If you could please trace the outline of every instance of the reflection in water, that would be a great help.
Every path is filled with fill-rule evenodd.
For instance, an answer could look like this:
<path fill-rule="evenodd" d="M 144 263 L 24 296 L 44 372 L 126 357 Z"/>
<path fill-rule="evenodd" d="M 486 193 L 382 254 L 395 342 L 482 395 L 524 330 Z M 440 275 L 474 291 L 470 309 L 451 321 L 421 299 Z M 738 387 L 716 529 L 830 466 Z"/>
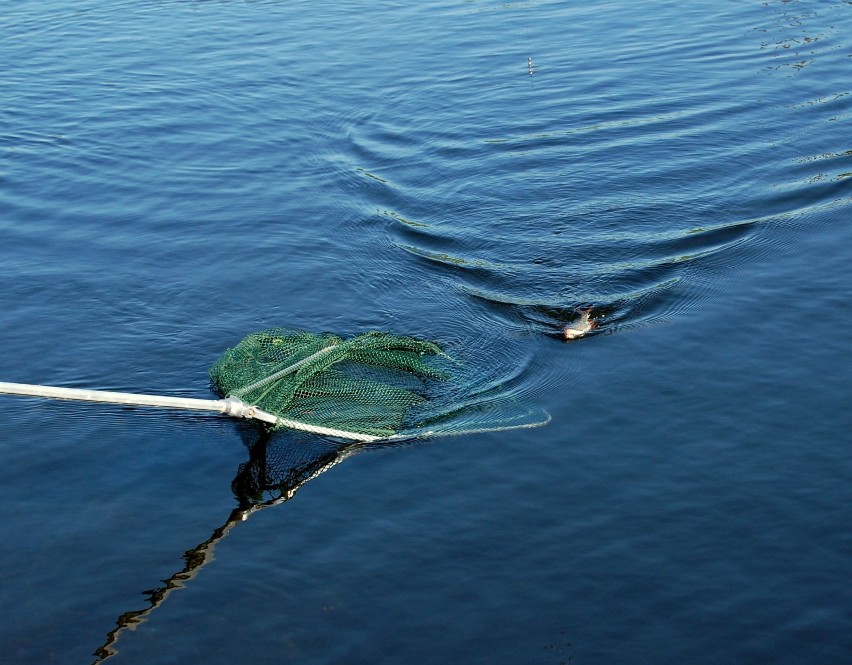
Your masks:
<path fill-rule="evenodd" d="M 259 510 L 288 501 L 305 484 L 349 457 L 365 449 L 370 444 L 360 443 L 337 444 L 314 437 L 303 440 L 294 436 L 277 435 L 273 438 L 267 432 L 247 427 L 242 430 L 245 443 L 249 451 L 249 460 L 241 464 L 232 483 L 232 490 L 239 503 L 224 523 L 213 531 L 211 537 L 183 554 L 185 565 L 164 581 L 161 587 L 144 592 L 149 606 L 121 614 L 103 644 L 95 650 L 96 664 L 105 661 L 118 653 L 116 644 L 123 633 L 137 627 L 176 590 L 185 587 L 188 582 L 195 578 L 204 566 L 213 560 L 216 547 L 235 526 Z"/>

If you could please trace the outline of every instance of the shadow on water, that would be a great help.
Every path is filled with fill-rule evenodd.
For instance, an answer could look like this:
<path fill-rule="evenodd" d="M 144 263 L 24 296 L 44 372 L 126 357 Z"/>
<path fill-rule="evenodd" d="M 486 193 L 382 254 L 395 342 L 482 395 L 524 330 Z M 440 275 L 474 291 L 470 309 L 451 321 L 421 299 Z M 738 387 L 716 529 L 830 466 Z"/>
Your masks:
<path fill-rule="evenodd" d="M 94 651 L 95 663 L 101 663 L 118 654 L 117 643 L 124 633 L 134 630 L 147 620 L 154 611 L 164 603 L 173 592 L 183 588 L 198 575 L 205 566 L 213 561 L 216 547 L 236 526 L 261 510 L 289 501 L 307 483 L 355 454 L 378 445 L 367 443 L 336 443 L 326 439 L 286 433 L 272 435 L 266 431 L 241 423 L 240 432 L 249 453 L 249 459 L 239 466 L 231 486 L 238 505 L 231 512 L 225 522 L 214 530 L 209 538 L 184 553 L 182 568 L 163 581 L 161 586 L 143 593 L 148 603 L 146 607 L 122 613 L 117 619 L 115 627 L 107 633 L 105 642 Z"/>

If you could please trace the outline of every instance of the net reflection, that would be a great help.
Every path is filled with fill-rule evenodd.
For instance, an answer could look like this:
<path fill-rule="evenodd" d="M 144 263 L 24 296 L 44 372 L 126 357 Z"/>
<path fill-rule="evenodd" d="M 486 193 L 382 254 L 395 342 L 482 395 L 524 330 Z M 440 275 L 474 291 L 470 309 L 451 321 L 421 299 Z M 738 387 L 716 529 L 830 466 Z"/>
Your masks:
<path fill-rule="evenodd" d="M 120 614 L 112 631 L 108 631 L 105 642 L 94 651 L 96 665 L 118 654 L 117 642 L 125 632 L 134 630 L 175 591 L 184 587 L 199 574 L 203 567 L 213 560 L 216 547 L 236 525 L 246 520 L 253 514 L 261 510 L 290 500 L 302 486 L 344 460 L 368 447 L 367 443 L 336 443 L 316 437 L 304 437 L 297 435 L 273 435 L 256 428 L 244 427 L 241 434 L 249 452 L 249 459 L 240 465 L 231 486 L 238 504 L 231 512 L 226 521 L 212 532 L 209 538 L 184 553 L 182 568 L 163 581 L 162 586 L 143 592 L 148 606 Z"/>

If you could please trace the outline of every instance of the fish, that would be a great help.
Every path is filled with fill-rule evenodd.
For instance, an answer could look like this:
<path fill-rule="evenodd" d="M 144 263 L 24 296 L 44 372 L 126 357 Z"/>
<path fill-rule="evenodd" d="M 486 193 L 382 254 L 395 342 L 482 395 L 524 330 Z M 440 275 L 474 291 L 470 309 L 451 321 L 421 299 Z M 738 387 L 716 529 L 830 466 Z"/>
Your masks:
<path fill-rule="evenodd" d="M 583 308 L 578 310 L 579 316 L 563 328 L 562 335 L 567 340 L 575 340 L 585 336 L 591 331 L 597 327 L 597 322 L 593 315 L 593 307 Z"/>

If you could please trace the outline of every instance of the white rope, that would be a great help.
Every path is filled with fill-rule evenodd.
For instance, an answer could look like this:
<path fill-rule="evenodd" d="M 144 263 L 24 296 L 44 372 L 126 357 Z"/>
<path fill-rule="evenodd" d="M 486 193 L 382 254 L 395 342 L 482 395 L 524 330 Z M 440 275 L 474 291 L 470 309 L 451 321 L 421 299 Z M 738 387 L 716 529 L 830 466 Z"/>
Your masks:
<path fill-rule="evenodd" d="M 325 427 L 312 425 L 305 423 L 282 418 L 278 418 L 276 422 L 280 425 L 291 429 L 341 438 L 362 442 L 371 442 L 389 438 L 336 429 Z"/>

